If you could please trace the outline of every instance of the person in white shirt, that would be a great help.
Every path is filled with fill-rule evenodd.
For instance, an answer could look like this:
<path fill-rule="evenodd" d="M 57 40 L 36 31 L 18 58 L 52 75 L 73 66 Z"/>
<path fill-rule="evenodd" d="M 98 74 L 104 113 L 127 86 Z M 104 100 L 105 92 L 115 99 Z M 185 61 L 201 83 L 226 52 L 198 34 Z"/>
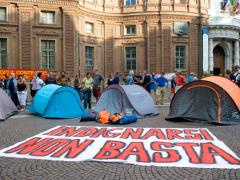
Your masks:
<path fill-rule="evenodd" d="M 43 80 L 40 78 L 42 78 L 42 74 L 40 71 L 37 75 L 36 82 L 36 91 L 37 91 L 42 88 L 45 84 Z"/>

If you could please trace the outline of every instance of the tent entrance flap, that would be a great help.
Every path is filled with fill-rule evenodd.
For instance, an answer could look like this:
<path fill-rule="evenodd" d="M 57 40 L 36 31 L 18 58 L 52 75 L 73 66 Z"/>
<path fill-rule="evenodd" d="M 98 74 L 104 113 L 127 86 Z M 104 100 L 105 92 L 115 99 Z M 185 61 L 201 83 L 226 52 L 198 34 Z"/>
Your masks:
<path fill-rule="evenodd" d="M 124 99 L 122 93 L 116 89 L 109 89 L 107 93 L 103 93 L 99 101 L 100 102 L 102 102 L 96 106 L 95 111 L 99 112 L 105 109 L 107 109 L 108 112 L 111 113 L 111 114 L 124 112 L 124 107 L 128 107 L 128 104 L 127 106 L 126 101 L 124 104 Z"/>
<path fill-rule="evenodd" d="M 211 87 L 207 85 L 195 85 L 187 88 L 188 90 L 192 90 L 194 88 L 207 88 L 213 91 L 217 97 L 217 103 L 218 101 L 217 105 L 218 109 L 217 111 L 217 115 L 218 123 L 222 123 L 220 122 L 221 112 L 221 101 L 219 93 L 212 87 Z M 209 96 L 208 98 L 210 98 Z"/>

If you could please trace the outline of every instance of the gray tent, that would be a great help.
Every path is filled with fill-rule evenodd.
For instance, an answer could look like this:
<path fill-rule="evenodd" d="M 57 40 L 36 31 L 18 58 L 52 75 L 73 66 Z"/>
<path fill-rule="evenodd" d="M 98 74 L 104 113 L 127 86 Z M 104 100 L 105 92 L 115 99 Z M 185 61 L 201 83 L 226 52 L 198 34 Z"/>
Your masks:
<path fill-rule="evenodd" d="M 0 88 L 0 121 L 3 120 L 5 120 L 16 113 L 17 113 L 17 109 L 16 107 L 9 96 Z"/>
<path fill-rule="evenodd" d="M 111 85 L 103 91 L 103 93 L 100 98 L 95 108 L 95 112 L 99 112 L 105 109 L 106 110 L 112 114 L 117 113 L 122 113 L 127 114 L 125 113 L 131 112 L 137 115 L 139 118 L 148 116 L 157 115 L 158 113 L 157 109 L 155 107 L 153 99 L 149 93 L 142 87 L 137 85 Z"/>

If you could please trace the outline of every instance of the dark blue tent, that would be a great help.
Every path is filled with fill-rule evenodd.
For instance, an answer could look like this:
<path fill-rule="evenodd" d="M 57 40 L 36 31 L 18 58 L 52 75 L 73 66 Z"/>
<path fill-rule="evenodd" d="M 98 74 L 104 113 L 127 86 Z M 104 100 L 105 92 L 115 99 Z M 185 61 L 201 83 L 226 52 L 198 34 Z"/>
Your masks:
<path fill-rule="evenodd" d="M 74 88 L 65 86 L 62 86 L 50 84 L 50 85 L 45 86 L 38 91 L 34 98 L 34 99 L 33 103 L 29 106 L 29 110 L 34 113 L 36 113 L 43 117 L 48 118 L 77 118 L 82 116 L 86 114 L 87 112 L 83 107 L 78 93 Z"/>

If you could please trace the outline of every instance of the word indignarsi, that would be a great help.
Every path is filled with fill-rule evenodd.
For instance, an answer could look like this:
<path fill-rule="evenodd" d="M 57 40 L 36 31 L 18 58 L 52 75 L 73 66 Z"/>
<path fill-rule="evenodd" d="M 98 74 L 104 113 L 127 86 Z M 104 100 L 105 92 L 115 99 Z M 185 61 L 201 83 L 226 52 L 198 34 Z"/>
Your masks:
<path fill-rule="evenodd" d="M 82 127 L 60 126 L 62 127 L 57 128 L 46 133 L 43 135 L 62 137 L 79 137 L 98 138 L 102 137 L 103 138 L 112 138 L 129 139 L 127 138 L 143 140 L 151 138 L 156 138 L 162 140 L 172 140 L 176 139 L 183 140 L 213 140 L 214 136 L 210 134 L 208 130 L 206 129 L 198 129 L 188 128 L 184 129 L 174 128 L 115 128 L 83 127 Z"/>

